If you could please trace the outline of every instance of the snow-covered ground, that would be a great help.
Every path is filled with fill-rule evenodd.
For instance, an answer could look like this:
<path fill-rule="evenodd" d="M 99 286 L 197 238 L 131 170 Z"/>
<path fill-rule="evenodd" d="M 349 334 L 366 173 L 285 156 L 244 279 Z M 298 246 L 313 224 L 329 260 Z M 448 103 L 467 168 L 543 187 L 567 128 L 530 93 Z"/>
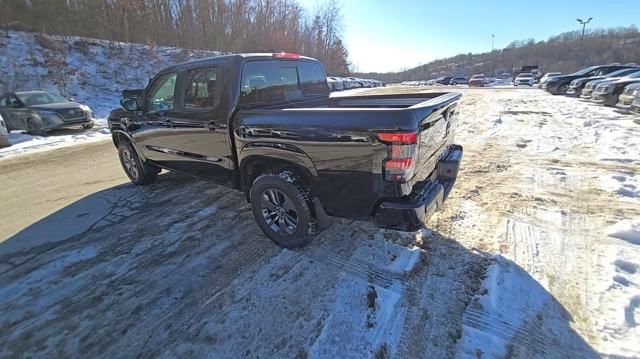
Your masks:
<path fill-rule="evenodd" d="M 157 184 L 141 188 L 126 184 L 88 195 L 0 242 L 0 356 L 24 356 L 275 357 L 518 357 L 640 357 L 640 198 L 638 194 L 640 166 L 640 128 L 629 115 L 574 99 L 553 96 L 537 90 L 456 88 L 463 94 L 457 140 L 466 149 L 459 178 L 442 211 L 436 213 L 426 229 L 411 234 L 380 230 L 365 222 L 338 221 L 311 245 L 295 252 L 273 246 L 261 233 L 242 194 L 198 180 L 171 173 L 161 175 Z M 415 88 L 389 87 L 351 93 L 380 93 L 422 90 Z"/>
<path fill-rule="evenodd" d="M 9 91 L 24 91 L 40 89 L 62 94 L 90 107 L 94 112 L 97 119 L 95 128 L 87 131 L 55 131 L 46 137 L 15 133 L 11 134 L 9 140 L 12 146 L 0 149 L 0 158 L 103 139 L 109 137 L 109 132 L 105 129 L 107 116 L 112 109 L 119 107 L 122 89 L 143 88 L 152 76 L 164 67 L 192 59 L 216 55 L 218 52 L 154 46 L 118 42 L 78 37 L 65 37 L 13 31 L 8 33 L 8 37 L 0 36 L 0 94 Z"/>

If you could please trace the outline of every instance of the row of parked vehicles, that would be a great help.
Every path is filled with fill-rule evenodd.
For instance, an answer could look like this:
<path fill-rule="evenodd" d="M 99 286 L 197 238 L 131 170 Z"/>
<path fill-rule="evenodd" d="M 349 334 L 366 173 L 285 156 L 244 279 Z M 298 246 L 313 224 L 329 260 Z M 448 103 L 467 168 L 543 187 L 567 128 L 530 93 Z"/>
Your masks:
<path fill-rule="evenodd" d="M 331 77 L 327 77 L 327 82 L 331 91 L 338 91 L 356 88 L 366 88 L 383 87 L 387 85 L 383 81 L 371 79 L 366 79 L 351 77 L 337 77 L 333 76 Z"/>
<path fill-rule="evenodd" d="M 446 85 L 467 85 L 471 87 L 476 86 L 483 87 L 491 84 L 499 80 L 492 77 L 487 77 L 482 74 L 478 74 L 474 75 L 470 78 L 463 76 L 443 76 L 435 79 L 419 81 L 406 81 L 401 83 L 401 85 L 406 86 L 423 86 Z"/>
<path fill-rule="evenodd" d="M 571 74 L 564 75 L 556 73 L 541 80 L 540 87 L 555 95 L 564 95 L 578 98 L 607 106 L 628 109 L 640 114 L 640 66 L 633 64 L 615 64 L 591 66 Z"/>

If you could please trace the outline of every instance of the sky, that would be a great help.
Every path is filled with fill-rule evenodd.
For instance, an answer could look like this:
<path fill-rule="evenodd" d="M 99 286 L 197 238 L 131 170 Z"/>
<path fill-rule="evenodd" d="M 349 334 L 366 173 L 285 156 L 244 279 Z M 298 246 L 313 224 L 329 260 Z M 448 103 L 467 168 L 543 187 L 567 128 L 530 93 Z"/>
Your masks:
<path fill-rule="evenodd" d="M 491 33 L 495 35 L 495 48 L 504 48 L 512 41 L 532 38 L 538 41 L 563 32 L 583 29 L 575 19 L 594 17 L 587 29 L 635 25 L 640 27 L 640 0 L 540 0 L 534 1 L 512 0 L 339 0 L 344 23 L 343 36 L 350 54 L 349 58 L 358 72 L 383 72 L 396 71 L 417 66 L 433 60 L 468 52 L 477 53 L 491 51 Z M 310 12 L 325 0 L 301 0 L 302 5 Z"/>

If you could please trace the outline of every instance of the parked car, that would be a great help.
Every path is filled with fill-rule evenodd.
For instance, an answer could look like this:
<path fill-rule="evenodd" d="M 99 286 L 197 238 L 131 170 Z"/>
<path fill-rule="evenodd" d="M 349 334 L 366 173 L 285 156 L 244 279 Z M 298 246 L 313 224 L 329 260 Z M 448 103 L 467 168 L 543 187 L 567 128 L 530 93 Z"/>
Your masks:
<path fill-rule="evenodd" d="M 607 106 L 615 106 L 618 101 L 618 98 L 627 85 L 640 82 L 640 70 L 623 78 L 613 81 L 607 81 L 600 83 L 592 94 L 591 101 L 597 103 Z"/>
<path fill-rule="evenodd" d="M 341 79 L 343 83 L 344 89 L 350 89 L 355 88 L 356 85 L 355 84 L 350 78 L 346 78 L 342 77 Z"/>
<path fill-rule="evenodd" d="M 10 146 L 8 129 L 7 129 L 6 125 L 2 116 L 0 114 L 0 148 Z"/>
<path fill-rule="evenodd" d="M 469 81 L 468 78 L 464 77 L 453 77 L 450 81 L 449 85 L 467 84 L 468 84 Z"/>
<path fill-rule="evenodd" d="M 59 95 L 43 91 L 28 91 L 26 92 L 17 92 L 7 93 L 0 98 L 0 113 L 3 117 L 6 125 L 9 131 L 16 130 L 24 130 L 31 134 L 42 135 L 51 130 L 81 126 L 86 129 L 93 127 L 94 124 L 93 113 L 90 108 Z"/>
<path fill-rule="evenodd" d="M 633 94 L 634 98 L 630 106 L 630 110 L 638 114 L 640 114 L 640 89 L 636 89 Z"/>
<path fill-rule="evenodd" d="M 584 78 L 577 79 L 572 81 L 569 86 L 569 90 L 567 91 L 566 95 L 574 97 L 580 97 L 583 91 L 586 87 L 588 83 L 598 84 L 597 80 L 601 80 L 612 79 L 620 78 L 632 73 L 640 70 L 640 68 L 636 67 L 631 68 L 623 69 L 615 71 L 605 75 L 599 76 L 595 76 Z M 595 86 L 590 87 L 595 89 Z"/>
<path fill-rule="evenodd" d="M 635 98 L 635 94 L 640 90 L 640 83 L 633 83 L 626 86 L 623 91 L 619 96 L 618 101 L 616 107 L 624 109 L 630 109 L 631 105 Z"/>
<path fill-rule="evenodd" d="M 436 79 L 435 82 L 436 84 L 445 85 L 449 85 L 451 80 L 454 77 L 450 76 L 446 76 Z"/>
<path fill-rule="evenodd" d="M 598 79 L 587 82 L 582 90 L 580 95 L 580 99 L 584 100 L 591 101 L 593 93 L 599 85 L 609 84 L 623 78 L 624 77 L 620 77 L 617 76 L 613 77 L 602 77 Z M 621 71 L 625 71 L 626 76 L 634 73 L 640 70 L 639 68 L 634 68 L 628 69 L 619 70 L 611 74 L 615 74 Z M 629 73 L 626 71 L 630 70 L 633 72 Z"/>
<path fill-rule="evenodd" d="M 340 78 L 336 77 L 327 77 L 327 79 L 329 86 L 332 91 L 339 91 L 344 90 L 344 84 L 342 80 Z"/>
<path fill-rule="evenodd" d="M 359 88 L 363 87 L 363 83 L 362 80 L 354 77 L 350 77 L 348 78 L 352 83 L 353 84 L 352 88 Z"/>
<path fill-rule="evenodd" d="M 487 78 L 482 74 L 476 74 L 478 75 L 473 75 L 468 82 L 468 86 L 471 87 L 477 86 L 478 87 L 484 87 L 487 83 Z"/>
<path fill-rule="evenodd" d="M 527 86 L 533 86 L 536 80 L 535 79 L 534 75 L 530 73 L 521 73 L 516 76 L 516 77 L 513 83 L 514 86 L 526 85 Z"/>
<path fill-rule="evenodd" d="M 401 230 L 416 230 L 442 204 L 456 177 L 462 155 L 462 147 L 453 144 L 460 93 L 414 93 L 410 94 L 331 97 L 322 65 L 316 60 L 293 53 L 224 55 L 175 65 L 160 71 L 138 98 L 122 100 L 123 109 L 114 110 L 107 120 L 123 169 L 133 183 L 143 185 L 154 182 L 162 167 L 210 180 L 244 192 L 259 226 L 268 238 L 285 247 L 299 247 L 313 239 L 326 222 L 327 216 L 373 221 L 380 227 Z"/>
<path fill-rule="evenodd" d="M 555 95 L 564 94 L 568 91 L 571 81 L 581 78 L 585 78 L 595 76 L 600 76 L 608 74 L 615 71 L 631 67 L 634 67 L 631 65 L 610 64 L 606 65 L 593 66 L 583 69 L 572 74 L 557 76 L 550 79 L 544 84 L 542 88 Z"/>
<path fill-rule="evenodd" d="M 538 87 L 540 88 L 544 87 L 542 86 L 547 83 L 550 78 L 555 77 L 562 75 L 562 73 L 560 72 L 547 72 L 549 73 L 545 73 L 541 78 L 538 84 Z"/>

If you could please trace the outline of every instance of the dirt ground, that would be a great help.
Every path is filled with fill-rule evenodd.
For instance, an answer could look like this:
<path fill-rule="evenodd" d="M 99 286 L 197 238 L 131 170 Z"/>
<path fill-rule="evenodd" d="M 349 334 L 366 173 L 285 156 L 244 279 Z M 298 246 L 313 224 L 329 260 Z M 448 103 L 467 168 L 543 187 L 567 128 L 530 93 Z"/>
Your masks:
<path fill-rule="evenodd" d="M 95 142 L 0 161 L 0 327 L 0 356 L 177 357 L 494 357 L 594 357 L 611 354 L 639 356 L 640 294 L 638 272 L 640 244 L 609 236 L 607 229 L 623 220 L 640 216 L 636 174 L 640 172 L 640 162 L 633 146 L 620 146 L 620 139 L 639 135 L 638 127 L 627 123 L 629 115 L 528 89 L 461 89 L 463 96 L 457 140 L 466 149 L 459 178 L 444 208 L 429 221 L 429 229 L 408 233 L 380 230 L 365 222 L 338 221 L 308 247 L 295 251 L 279 249 L 262 235 L 242 194 L 182 175 L 165 172 L 153 186 L 137 187 L 128 184 L 111 142 Z M 413 91 L 417 89 L 385 88 L 373 92 Z"/>

